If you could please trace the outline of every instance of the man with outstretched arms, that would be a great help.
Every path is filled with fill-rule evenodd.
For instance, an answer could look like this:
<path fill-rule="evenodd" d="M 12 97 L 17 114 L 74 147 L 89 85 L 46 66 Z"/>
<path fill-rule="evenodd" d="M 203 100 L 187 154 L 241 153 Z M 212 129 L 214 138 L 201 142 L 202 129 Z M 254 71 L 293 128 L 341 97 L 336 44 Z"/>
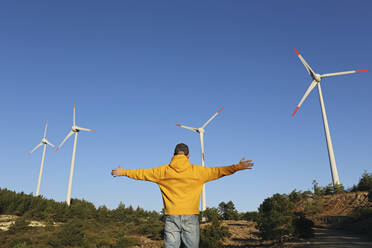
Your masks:
<path fill-rule="evenodd" d="M 232 174 L 239 170 L 252 169 L 253 163 L 249 160 L 242 159 L 239 163 L 234 165 L 221 167 L 205 167 L 191 164 L 189 161 L 190 156 L 188 146 L 182 143 L 176 146 L 173 157 L 170 163 L 151 169 L 125 169 L 119 165 L 119 169 L 113 169 L 111 173 L 114 177 L 123 176 L 138 180 L 150 181 L 158 184 L 161 191 L 164 205 L 165 221 L 164 242 L 165 248 L 179 248 L 182 240 L 187 248 L 199 248 L 200 230 L 198 217 L 201 191 L 204 183 Z"/>

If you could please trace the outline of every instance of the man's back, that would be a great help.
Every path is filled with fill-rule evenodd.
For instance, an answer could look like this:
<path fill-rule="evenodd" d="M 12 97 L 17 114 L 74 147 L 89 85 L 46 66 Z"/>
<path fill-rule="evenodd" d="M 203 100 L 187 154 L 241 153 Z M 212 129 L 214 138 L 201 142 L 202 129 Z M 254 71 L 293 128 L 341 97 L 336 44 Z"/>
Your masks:
<path fill-rule="evenodd" d="M 201 192 L 205 179 L 202 175 L 202 171 L 203 167 L 190 164 L 186 156 L 182 155 L 175 155 L 172 159 L 169 165 L 165 166 L 163 172 L 159 181 L 157 182 L 161 190 L 165 209 L 165 214 L 179 215 L 181 214 L 185 215 L 192 214 L 199 214 L 198 208 Z"/>
<path fill-rule="evenodd" d="M 124 170 L 121 175 L 129 177 L 138 180 L 152 181 L 158 184 L 162 193 L 165 214 L 176 215 L 200 214 L 198 210 L 201 192 L 203 184 L 209 181 L 217 179 L 223 176 L 230 175 L 237 171 L 242 169 L 240 164 L 222 167 L 204 167 L 197 165 L 192 165 L 185 155 L 174 155 L 170 163 L 162 166 L 151 169 L 146 169 Z"/>

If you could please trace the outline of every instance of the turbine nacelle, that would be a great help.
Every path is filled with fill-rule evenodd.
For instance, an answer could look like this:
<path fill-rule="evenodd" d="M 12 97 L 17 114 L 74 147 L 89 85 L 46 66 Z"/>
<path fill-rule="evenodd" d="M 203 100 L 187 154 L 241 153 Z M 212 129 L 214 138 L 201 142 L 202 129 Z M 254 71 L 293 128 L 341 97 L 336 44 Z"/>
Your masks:
<path fill-rule="evenodd" d="M 89 129 L 81 127 L 75 125 L 73 126 L 72 127 L 72 131 L 74 132 L 87 131 L 92 132 L 96 132 L 95 130 L 91 129 Z"/>
<path fill-rule="evenodd" d="M 181 127 L 183 127 L 184 128 L 200 134 L 204 134 L 205 133 L 205 129 L 203 127 L 197 128 L 190 127 L 177 124 L 175 125 Z"/>
<path fill-rule="evenodd" d="M 315 72 L 313 79 L 317 81 L 319 84 L 321 80 L 321 75 L 316 73 Z"/>
<path fill-rule="evenodd" d="M 80 130 L 78 126 L 72 126 L 72 131 L 75 132 L 80 132 Z"/>
<path fill-rule="evenodd" d="M 205 133 L 205 129 L 203 128 L 197 128 L 196 131 L 197 133 L 204 134 Z"/>

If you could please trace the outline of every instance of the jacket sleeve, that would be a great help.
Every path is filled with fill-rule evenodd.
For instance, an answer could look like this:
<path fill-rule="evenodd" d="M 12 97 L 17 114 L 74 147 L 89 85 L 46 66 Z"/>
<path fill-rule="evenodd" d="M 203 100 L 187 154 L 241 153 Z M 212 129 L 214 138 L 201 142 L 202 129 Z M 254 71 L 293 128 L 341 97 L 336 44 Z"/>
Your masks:
<path fill-rule="evenodd" d="M 156 183 L 160 181 L 161 177 L 161 167 L 155 167 L 157 168 L 145 169 L 123 169 L 121 172 L 121 176 L 126 176 L 133 179 L 138 180 L 149 181 L 154 182 Z"/>
<path fill-rule="evenodd" d="M 242 167 L 239 163 L 235 165 L 219 167 L 201 167 L 201 178 L 203 182 L 207 182 L 218 179 L 219 178 L 230 175 L 236 172 L 237 171 L 242 169 Z"/>

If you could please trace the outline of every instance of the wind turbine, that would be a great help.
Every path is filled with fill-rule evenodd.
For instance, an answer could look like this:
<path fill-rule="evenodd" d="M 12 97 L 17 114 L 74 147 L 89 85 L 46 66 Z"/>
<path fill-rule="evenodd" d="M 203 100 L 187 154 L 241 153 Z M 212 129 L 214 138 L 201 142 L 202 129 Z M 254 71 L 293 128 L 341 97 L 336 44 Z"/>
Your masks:
<path fill-rule="evenodd" d="M 45 126 L 44 133 L 43 137 L 41 141 L 32 151 L 28 153 L 28 157 L 30 155 L 41 146 L 44 145 L 43 151 L 41 164 L 38 181 L 36 192 L 36 196 L 40 195 L 39 194 L 41 181 L 43 168 L 44 167 L 45 155 L 47 145 L 49 145 L 54 148 L 56 148 L 56 146 L 55 146 L 46 139 L 46 135 L 48 123 L 48 121 L 47 119 Z"/>
<path fill-rule="evenodd" d="M 182 127 L 189 130 L 196 132 L 200 134 L 201 150 L 202 166 L 206 167 L 205 166 L 204 149 L 204 137 L 205 129 L 204 129 L 218 114 L 222 111 L 224 107 L 223 107 L 212 116 L 203 126 L 199 128 L 195 128 L 182 125 L 176 124 L 177 126 Z M 202 192 L 202 211 L 205 211 L 206 209 L 206 200 L 205 185 L 203 185 Z"/>
<path fill-rule="evenodd" d="M 73 115 L 73 125 L 70 132 L 69 132 L 65 138 L 58 147 L 57 150 L 58 151 L 68 138 L 74 134 L 76 134 L 75 135 L 72 158 L 70 172 L 69 182 L 67 194 L 66 202 L 68 206 L 70 205 L 71 197 L 72 180 L 73 176 L 75 159 L 76 151 L 76 147 L 78 135 L 79 132 L 82 131 L 96 132 L 95 130 L 84 128 L 77 126 L 75 122 L 75 114 L 76 104 L 74 104 Z"/>
<path fill-rule="evenodd" d="M 309 94 L 315 86 L 318 86 L 319 98 L 321 106 L 322 113 L 323 119 L 324 129 L 326 137 L 329 158 L 333 185 L 340 184 L 339 178 L 336 165 L 335 157 L 332 144 L 328 123 L 323 98 L 320 82 L 321 82 L 322 78 L 328 77 L 355 73 L 369 71 L 367 70 L 356 70 L 340 72 L 323 74 L 322 75 L 315 73 L 311 67 L 308 64 L 297 50 L 298 49 L 294 48 L 295 51 L 301 61 L 304 65 L 308 72 L 311 76 L 313 80 L 300 101 L 292 115 L 292 117 L 294 116 Z"/>

